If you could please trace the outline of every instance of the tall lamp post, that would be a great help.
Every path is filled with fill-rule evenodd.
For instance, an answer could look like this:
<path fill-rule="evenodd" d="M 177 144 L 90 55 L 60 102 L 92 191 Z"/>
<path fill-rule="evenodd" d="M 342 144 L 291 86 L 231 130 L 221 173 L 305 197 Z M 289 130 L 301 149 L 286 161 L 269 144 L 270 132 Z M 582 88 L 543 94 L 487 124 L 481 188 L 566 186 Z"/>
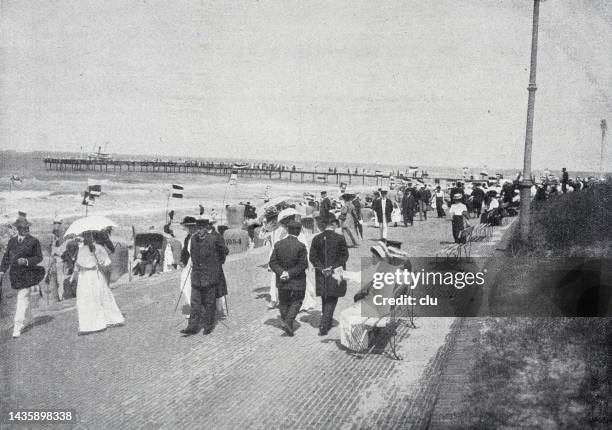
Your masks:
<path fill-rule="evenodd" d="M 604 148 L 604 141 L 607 129 L 607 124 L 606 119 L 602 119 L 600 125 L 602 133 L 600 163 L 600 177 L 603 177 L 603 168 Z"/>
<path fill-rule="evenodd" d="M 522 243 L 528 243 L 530 216 L 531 190 L 533 184 L 531 166 L 531 161 L 534 113 L 536 84 L 537 51 L 538 35 L 539 8 L 541 0 L 534 0 L 531 53 L 530 74 L 528 89 L 529 92 L 525 142 L 524 163 L 523 168 L 522 179 L 519 184 L 520 190 L 520 216 L 519 220 L 520 230 L 520 239 Z"/>

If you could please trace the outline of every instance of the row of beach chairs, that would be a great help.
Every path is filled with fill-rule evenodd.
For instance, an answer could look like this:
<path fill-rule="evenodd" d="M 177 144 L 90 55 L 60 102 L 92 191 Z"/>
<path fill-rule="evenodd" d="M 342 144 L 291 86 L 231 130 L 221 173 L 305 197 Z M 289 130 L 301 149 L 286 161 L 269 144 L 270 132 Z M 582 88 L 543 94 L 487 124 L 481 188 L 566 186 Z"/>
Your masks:
<path fill-rule="evenodd" d="M 440 257 L 448 259 L 453 258 L 457 259 L 462 258 L 469 258 L 471 254 L 471 247 L 472 243 L 484 240 L 491 237 L 493 233 L 494 227 L 492 224 L 486 223 L 481 223 L 475 225 L 469 226 L 460 232 L 461 243 L 455 243 L 447 245 L 440 249 L 436 254 L 436 259 L 440 258 Z"/>

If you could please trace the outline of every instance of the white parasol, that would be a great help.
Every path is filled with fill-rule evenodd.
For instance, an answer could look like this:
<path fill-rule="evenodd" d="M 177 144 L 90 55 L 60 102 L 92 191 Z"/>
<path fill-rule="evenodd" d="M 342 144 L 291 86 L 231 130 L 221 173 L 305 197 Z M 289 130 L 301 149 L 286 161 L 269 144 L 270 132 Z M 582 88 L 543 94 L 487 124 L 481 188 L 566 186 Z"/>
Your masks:
<path fill-rule="evenodd" d="M 86 231 L 97 231 L 102 230 L 108 227 L 117 227 L 117 225 L 111 220 L 103 216 L 97 215 L 92 215 L 84 218 L 79 219 L 75 221 L 69 226 L 64 235 L 64 239 L 65 238 L 71 235 L 78 235 Z"/>

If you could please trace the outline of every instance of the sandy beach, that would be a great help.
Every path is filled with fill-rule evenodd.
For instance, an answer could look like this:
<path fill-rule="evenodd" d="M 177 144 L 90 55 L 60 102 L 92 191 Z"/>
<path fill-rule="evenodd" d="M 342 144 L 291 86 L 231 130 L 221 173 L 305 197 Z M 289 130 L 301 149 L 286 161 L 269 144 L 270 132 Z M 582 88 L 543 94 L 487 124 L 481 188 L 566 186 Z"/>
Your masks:
<path fill-rule="evenodd" d="M 186 215 L 195 216 L 199 214 L 199 205 L 204 206 L 206 216 L 214 209 L 218 215 L 220 224 L 225 205 L 230 205 L 249 202 L 258 208 L 262 207 L 267 185 L 271 199 L 279 197 L 301 197 L 305 191 L 317 195 L 324 188 L 333 195 L 339 188 L 335 185 L 304 184 L 273 181 L 264 181 L 241 177 L 236 185 L 229 187 L 227 178 L 211 176 L 179 174 L 167 178 L 163 175 L 130 173 L 122 175 L 57 175 L 47 180 L 28 178 L 21 184 L 17 183 L 11 191 L 0 191 L 1 216 L 3 223 L 12 222 L 19 211 L 26 212 L 33 224 L 32 231 L 34 235 L 50 233 L 54 219 L 61 220 L 65 224 L 85 215 L 85 206 L 81 204 L 83 191 L 87 188 L 87 179 L 91 178 L 102 186 L 102 194 L 88 210 L 88 214 L 98 214 L 108 216 L 120 226 L 114 232 L 115 240 L 129 240 L 132 226 L 138 230 L 159 230 L 166 221 L 165 215 L 168 210 L 174 210 L 176 224 Z M 173 183 L 185 186 L 183 199 L 168 198 L 170 188 Z M 353 187 L 357 192 L 371 191 L 371 187 Z M 177 224 L 175 230 L 181 230 Z"/>

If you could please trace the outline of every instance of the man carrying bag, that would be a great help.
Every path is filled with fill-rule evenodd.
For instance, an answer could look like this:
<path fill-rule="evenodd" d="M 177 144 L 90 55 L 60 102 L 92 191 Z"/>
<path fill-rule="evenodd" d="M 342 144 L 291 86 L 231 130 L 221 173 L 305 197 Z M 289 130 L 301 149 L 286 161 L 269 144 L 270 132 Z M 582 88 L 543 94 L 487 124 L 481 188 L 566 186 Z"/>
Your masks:
<path fill-rule="evenodd" d="M 18 218 L 14 224 L 17 230 L 18 235 L 11 238 L 8 243 L 7 247 L 0 266 L 0 284 L 5 271 L 10 269 L 10 280 L 12 288 L 18 290 L 13 333 L 14 338 L 18 338 L 29 319 L 30 311 L 30 287 L 36 285 L 45 278 L 45 268 L 36 265 L 42 262 L 42 253 L 40 244 L 38 240 L 29 234 L 29 228 L 31 224 L 27 221 L 25 213 L 20 212 Z"/>

